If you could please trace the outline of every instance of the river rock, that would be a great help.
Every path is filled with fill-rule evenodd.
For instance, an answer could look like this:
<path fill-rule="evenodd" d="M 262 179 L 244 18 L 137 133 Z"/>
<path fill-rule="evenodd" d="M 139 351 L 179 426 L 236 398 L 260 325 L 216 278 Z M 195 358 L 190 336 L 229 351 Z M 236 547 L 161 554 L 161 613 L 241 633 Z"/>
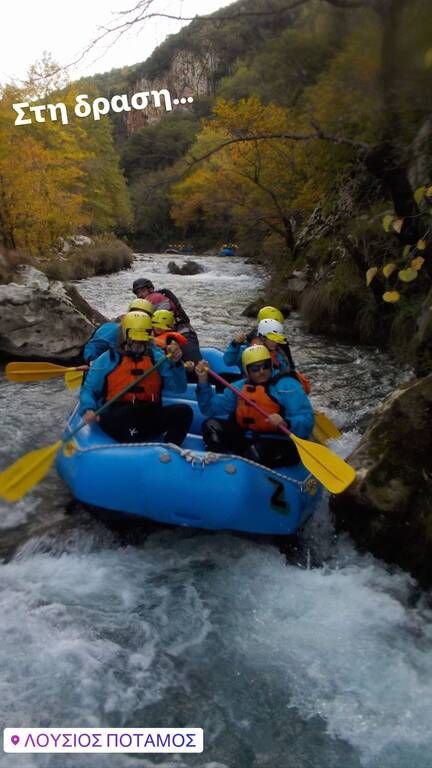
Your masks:
<path fill-rule="evenodd" d="M 285 319 L 289 316 L 292 309 L 292 307 L 284 301 L 276 301 L 273 296 L 269 296 L 256 299 L 249 303 L 242 312 L 244 316 L 256 319 L 259 310 L 265 306 L 275 306 L 281 311 Z"/>
<path fill-rule="evenodd" d="M 348 530 L 360 547 L 391 563 L 395 563 L 408 570 L 424 584 L 431 585 L 432 578 L 432 374 L 400 387 L 384 401 L 374 415 L 372 424 L 348 460 L 357 470 L 357 481 L 344 493 L 333 498 L 332 503 L 338 528 Z"/>
<path fill-rule="evenodd" d="M 168 271 L 173 274 L 182 275 L 192 275 L 204 272 L 203 266 L 192 260 L 188 260 L 180 267 L 173 261 L 168 262 Z"/>
<path fill-rule="evenodd" d="M 307 276 L 306 271 L 298 271 L 294 271 L 290 277 L 285 281 L 284 288 L 289 291 L 296 294 L 302 294 L 309 284 L 309 281 Z"/>
<path fill-rule="evenodd" d="M 25 359 L 46 359 L 64 361 L 70 361 L 78 358 L 83 345 L 98 323 L 106 319 L 91 308 L 72 286 L 67 287 L 57 281 L 50 282 L 44 274 L 32 267 L 23 267 L 16 282 L 0 286 L 0 355 Z"/>
<path fill-rule="evenodd" d="M 92 244 L 92 241 L 90 237 L 83 235 L 74 235 L 76 236 L 71 236 L 65 239 L 60 237 L 57 244 L 61 252 L 65 254 L 69 253 L 72 248 L 79 247 L 88 246 Z"/>

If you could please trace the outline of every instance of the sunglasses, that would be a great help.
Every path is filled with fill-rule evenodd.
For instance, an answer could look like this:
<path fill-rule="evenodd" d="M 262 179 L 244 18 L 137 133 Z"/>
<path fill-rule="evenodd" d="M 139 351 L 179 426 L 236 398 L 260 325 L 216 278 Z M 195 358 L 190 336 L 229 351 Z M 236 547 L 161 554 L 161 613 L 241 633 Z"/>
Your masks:
<path fill-rule="evenodd" d="M 252 372 L 253 373 L 257 373 L 261 371 L 262 370 L 270 370 L 272 364 L 270 360 L 266 360 L 261 363 L 257 363 L 251 364 L 248 367 L 248 371 Z"/>

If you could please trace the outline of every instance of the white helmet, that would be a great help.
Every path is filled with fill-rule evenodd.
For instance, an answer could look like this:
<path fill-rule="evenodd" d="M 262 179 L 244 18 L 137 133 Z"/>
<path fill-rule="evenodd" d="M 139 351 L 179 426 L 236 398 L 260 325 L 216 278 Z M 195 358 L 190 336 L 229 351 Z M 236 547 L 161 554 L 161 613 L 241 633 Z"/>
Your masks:
<path fill-rule="evenodd" d="M 287 344 L 287 338 L 284 333 L 284 329 L 282 324 L 276 320 L 269 318 L 260 321 L 257 329 L 258 335 L 280 344 Z"/>

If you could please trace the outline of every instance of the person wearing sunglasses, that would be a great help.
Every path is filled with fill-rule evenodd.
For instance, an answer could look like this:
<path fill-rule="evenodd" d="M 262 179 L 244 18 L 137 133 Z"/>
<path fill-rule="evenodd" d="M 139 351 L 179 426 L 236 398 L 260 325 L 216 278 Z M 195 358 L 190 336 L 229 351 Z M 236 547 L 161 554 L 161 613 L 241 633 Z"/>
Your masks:
<path fill-rule="evenodd" d="M 306 394 L 310 394 L 311 388 L 309 380 L 301 373 L 297 371 L 283 326 L 284 319 L 282 313 L 277 308 L 269 306 L 261 308 L 257 315 L 258 324 L 256 329 L 247 336 L 243 333 L 237 333 L 226 349 L 223 358 L 225 365 L 241 365 L 241 357 L 247 346 L 256 344 L 266 346 L 270 353 L 274 369 L 280 373 L 287 372 L 295 375 L 302 385 Z"/>
<path fill-rule="evenodd" d="M 220 453 L 232 453 L 252 459 L 269 467 L 288 466 L 299 462 L 298 452 L 293 442 L 279 431 L 278 424 L 283 425 L 299 437 L 308 438 L 313 429 L 314 421 L 312 406 L 296 376 L 289 373 L 275 374 L 270 351 L 266 346 L 256 344 L 246 348 L 242 354 L 242 366 L 246 376 L 232 385 L 269 414 L 264 416 L 226 387 L 221 395 L 214 392 L 208 381 L 208 365 L 203 359 L 195 367 L 198 382 L 196 391 L 199 408 L 206 418 L 201 429 L 207 450 Z"/>

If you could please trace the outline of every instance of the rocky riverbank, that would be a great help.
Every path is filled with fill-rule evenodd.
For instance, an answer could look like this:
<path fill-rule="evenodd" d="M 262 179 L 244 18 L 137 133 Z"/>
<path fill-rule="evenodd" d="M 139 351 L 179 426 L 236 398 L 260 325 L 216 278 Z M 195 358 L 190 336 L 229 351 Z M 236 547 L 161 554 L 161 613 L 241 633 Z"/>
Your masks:
<path fill-rule="evenodd" d="M 79 359 L 82 347 L 97 325 L 107 319 L 90 306 L 72 285 L 64 285 L 58 281 L 50 281 L 45 274 L 30 266 L 26 266 L 21 269 L 17 282 L 0 285 L 0 355 L 7 358 L 13 357 L 25 360 L 36 359 L 63 362 L 72 362 Z"/>

